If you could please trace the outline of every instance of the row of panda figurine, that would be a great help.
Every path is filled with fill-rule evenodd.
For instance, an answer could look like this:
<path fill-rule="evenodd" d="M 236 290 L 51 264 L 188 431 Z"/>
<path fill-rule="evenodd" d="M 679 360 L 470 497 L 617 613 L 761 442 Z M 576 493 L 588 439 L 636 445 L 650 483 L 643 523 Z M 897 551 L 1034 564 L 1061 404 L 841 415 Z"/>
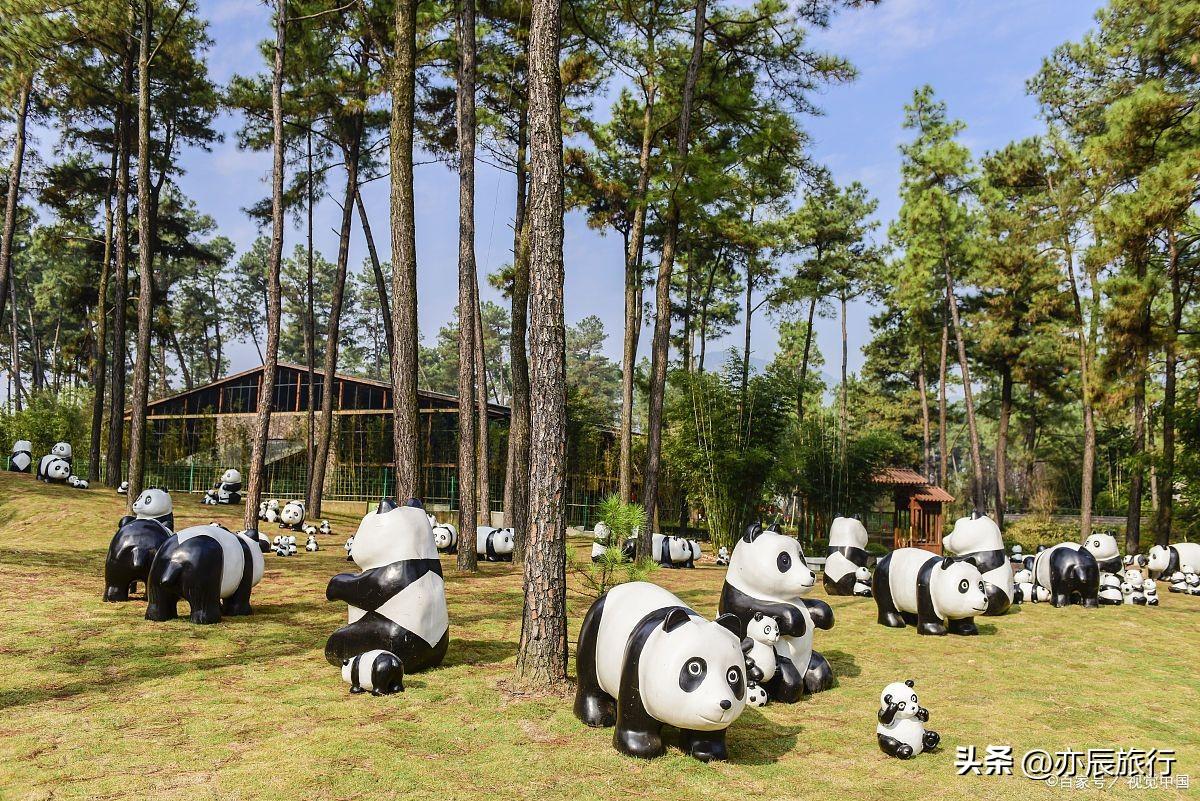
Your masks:
<path fill-rule="evenodd" d="M 37 465 L 36 478 L 45 483 L 65 484 L 77 489 L 89 489 L 89 482 L 73 473 L 73 450 L 71 444 L 66 442 L 59 442 L 52 446 L 50 453 L 42 456 Z M 31 472 L 33 462 L 32 443 L 27 440 L 17 440 L 13 445 L 9 463 L 10 472 L 27 473 Z"/>
<path fill-rule="evenodd" d="M 651 542 L 652 558 L 661 566 L 671 568 L 695 568 L 695 562 L 702 557 L 702 550 L 699 542 L 693 539 L 672 535 L 653 534 Z M 592 562 L 599 562 L 608 548 L 614 545 L 612 531 L 604 521 L 598 521 L 594 528 L 594 537 L 591 553 Z M 632 560 L 636 554 L 637 536 L 628 538 L 621 546 L 622 557 L 627 560 Z"/>
<path fill-rule="evenodd" d="M 285 529 L 305 534 L 311 542 L 317 534 L 328 536 L 333 533 L 328 519 L 322 519 L 319 525 L 305 522 L 306 511 L 305 505 L 302 501 L 294 500 L 284 502 L 274 499 L 260 501 L 257 515 L 260 522 L 278 523 L 280 529 Z"/>
<path fill-rule="evenodd" d="M 476 526 L 476 555 L 489 562 L 512 562 L 515 545 L 515 531 L 510 527 Z M 434 538 L 435 547 L 439 553 L 456 554 L 459 546 L 459 533 L 456 527 L 449 523 L 439 523 L 433 514 L 427 514 Z"/>

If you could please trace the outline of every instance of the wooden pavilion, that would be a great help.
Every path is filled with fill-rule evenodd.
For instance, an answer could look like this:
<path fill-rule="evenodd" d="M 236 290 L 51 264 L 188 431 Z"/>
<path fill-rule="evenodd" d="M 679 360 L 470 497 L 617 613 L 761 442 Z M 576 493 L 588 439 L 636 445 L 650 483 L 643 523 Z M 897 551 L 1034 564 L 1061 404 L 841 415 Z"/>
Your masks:
<path fill-rule="evenodd" d="M 944 505 L 956 499 L 942 488 L 930 482 L 915 471 L 903 468 L 885 468 L 874 474 L 873 483 L 892 488 L 894 503 L 892 527 L 893 531 L 893 548 L 914 547 L 925 549 L 938 554 L 942 554 L 942 540 L 945 522 Z"/>

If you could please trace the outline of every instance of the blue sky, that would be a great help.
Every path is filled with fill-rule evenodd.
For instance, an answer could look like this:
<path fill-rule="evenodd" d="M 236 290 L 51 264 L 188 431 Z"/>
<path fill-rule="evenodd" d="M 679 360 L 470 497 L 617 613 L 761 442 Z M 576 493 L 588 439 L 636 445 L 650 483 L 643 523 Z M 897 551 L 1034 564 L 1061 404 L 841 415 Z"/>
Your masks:
<path fill-rule="evenodd" d="M 1090 26 L 1101 0 L 885 0 L 877 7 L 849 11 L 836 18 L 829 29 L 814 34 L 813 45 L 849 58 L 861 72 L 856 83 L 827 89 L 818 100 L 826 115 L 803 122 L 813 136 L 815 158 L 829 167 L 839 182 L 861 181 L 879 201 L 880 234 L 897 211 L 902 111 L 914 88 L 928 82 L 968 126 L 963 140 L 977 155 L 1041 130 L 1035 102 L 1025 94 L 1025 82 L 1057 44 L 1079 38 Z M 422 334 L 428 340 L 449 317 L 456 302 L 457 224 L 457 177 L 441 165 L 424 165 L 416 173 L 420 318 Z M 266 194 L 270 155 L 238 151 L 233 135 L 239 122 L 228 114 L 218 121 L 227 138 L 210 153 L 186 153 L 182 187 L 241 249 L 246 249 L 258 231 L 241 210 Z M 566 222 L 566 315 L 569 323 L 593 313 L 602 317 L 609 332 L 608 354 L 619 359 L 622 318 L 622 262 L 620 238 L 590 230 L 581 214 L 571 213 Z M 199 12 L 211 22 L 210 34 L 215 43 L 208 60 L 214 80 L 224 83 L 234 73 L 249 74 L 265 69 L 256 44 L 270 33 L 267 6 L 250 0 L 199 0 Z M 513 184 L 511 176 L 481 164 L 477 172 L 477 255 L 481 272 L 494 270 L 510 259 Z M 388 254 L 386 181 L 377 181 L 363 192 L 381 252 Z M 851 372 L 862 364 L 861 347 L 869 338 L 869 305 L 853 303 L 849 315 Z M 331 258 L 336 254 L 337 205 L 323 201 L 316 211 L 317 247 Z M 840 325 L 831 317 L 818 323 L 818 342 L 827 359 L 826 373 L 835 374 Z M 777 343 L 772 319 L 757 320 L 751 348 L 756 359 L 769 360 Z M 232 352 L 233 369 L 245 368 L 258 360 L 252 347 L 239 347 Z M 356 222 L 350 265 L 358 269 L 367 253 Z M 304 234 L 293 228 L 284 249 L 289 252 Z M 735 344 L 732 336 L 715 347 L 723 349 Z M 641 354 L 647 354 L 649 336 L 643 336 Z"/>

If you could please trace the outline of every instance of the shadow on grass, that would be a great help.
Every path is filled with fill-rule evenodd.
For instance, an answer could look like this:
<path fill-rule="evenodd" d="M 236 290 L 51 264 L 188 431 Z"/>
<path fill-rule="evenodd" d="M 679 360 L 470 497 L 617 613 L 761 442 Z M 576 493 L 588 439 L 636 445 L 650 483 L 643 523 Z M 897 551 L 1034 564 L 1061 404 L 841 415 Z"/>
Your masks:
<path fill-rule="evenodd" d="M 514 641 L 476 640 L 455 638 L 452 629 L 450 644 L 446 657 L 441 666 L 447 668 L 462 665 L 478 665 L 498 663 L 517 656 L 518 643 Z"/>
<path fill-rule="evenodd" d="M 804 730 L 803 726 L 782 724 L 773 721 L 754 708 L 747 708 L 728 732 L 728 749 L 731 763 L 743 765 L 762 765 L 775 763 L 794 750 L 799 736 Z"/>
<path fill-rule="evenodd" d="M 821 652 L 830 664 L 836 678 L 854 678 L 861 675 L 861 669 L 853 655 L 839 650 Z"/>

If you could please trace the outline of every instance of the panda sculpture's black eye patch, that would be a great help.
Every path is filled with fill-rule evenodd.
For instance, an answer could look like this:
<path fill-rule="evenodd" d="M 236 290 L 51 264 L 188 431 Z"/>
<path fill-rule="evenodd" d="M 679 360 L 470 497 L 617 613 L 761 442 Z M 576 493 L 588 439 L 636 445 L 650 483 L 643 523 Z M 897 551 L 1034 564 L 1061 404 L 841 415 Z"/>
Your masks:
<path fill-rule="evenodd" d="M 681 669 L 679 679 L 679 686 L 685 692 L 694 692 L 703 682 L 707 673 L 707 665 L 704 659 L 697 657 L 693 657 L 685 662 Z"/>
<path fill-rule="evenodd" d="M 778 554 L 777 561 L 778 568 L 781 573 L 785 573 L 790 570 L 792 564 L 791 555 L 785 551 Z"/>
<path fill-rule="evenodd" d="M 959 582 L 959 593 L 966 593 L 970 585 L 969 584 L 968 580 L 964 579 Z"/>
<path fill-rule="evenodd" d="M 741 700 L 744 694 L 745 686 L 744 678 L 741 669 L 736 666 L 733 666 L 728 669 L 726 679 L 736 699 Z"/>

